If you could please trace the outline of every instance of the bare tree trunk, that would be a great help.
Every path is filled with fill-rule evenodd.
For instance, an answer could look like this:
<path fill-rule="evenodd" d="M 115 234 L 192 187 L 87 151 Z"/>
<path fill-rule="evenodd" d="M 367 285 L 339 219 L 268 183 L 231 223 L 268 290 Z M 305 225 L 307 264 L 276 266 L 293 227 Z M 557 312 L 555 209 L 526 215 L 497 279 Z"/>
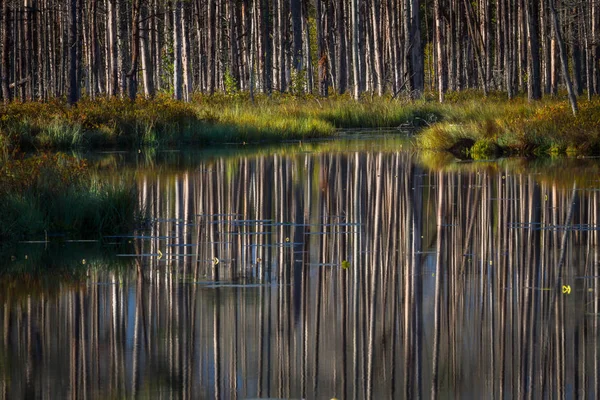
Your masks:
<path fill-rule="evenodd" d="M 154 83 L 154 76 L 153 63 L 152 61 L 150 40 L 151 32 L 149 28 L 148 5 L 143 3 L 140 10 L 141 15 L 140 15 L 143 28 L 143 32 L 140 36 L 141 56 L 144 84 L 144 92 L 146 97 L 150 98 L 154 97 L 155 92 Z"/>
<path fill-rule="evenodd" d="M 338 46 L 337 45 L 336 70 L 337 74 L 336 79 L 337 93 L 342 94 L 346 93 L 347 73 L 346 54 L 347 50 L 346 37 L 346 25 L 344 22 L 344 18 L 345 0 L 335 0 L 337 5 L 336 14 L 336 22 Z"/>
<path fill-rule="evenodd" d="M 208 18 L 207 22 L 208 28 L 207 38 L 208 56 L 208 62 L 207 71 L 208 75 L 207 80 L 207 89 L 210 95 L 214 94 L 215 88 L 216 54 L 215 50 L 216 44 L 216 34 L 215 29 L 217 20 L 215 14 L 216 13 L 215 6 L 215 0 L 208 0 Z"/>
<path fill-rule="evenodd" d="M 380 1 L 376 0 L 371 0 L 371 6 L 372 30 L 374 49 L 374 63 L 375 79 L 377 88 L 377 92 L 380 97 L 384 94 L 384 85 L 385 87 L 382 55 L 380 35 L 380 27 L 381 23 L 380 18 Z"/>
<path fill-rule="evenodd" d="M 541 99 L 541 74 L 539 50 L 540 46 L 539 41 L 539 23 L 538 12 L 539 6 L 536 0 L 525 2 L 527 25 L 528 50 L 527 65 L 528 78 L 527 83 L 529 100 L 536 100 Z"/>
<path fill-rule="evenodd" d="M 261 14 L 264 20 L 262 24 L 262 30 L 261 34 L 263 47 L 263 55 L 262 59 L 263 65 L 263 91 L 270 95 L 272 91 L 272 53 L 271 40 L 268 39 L 272 34 L 271 22 L 272 18 L 270 5 L 270 1 L 266 0 L 261 0 Z M 300 21 L 299 27 L 300 43 L 300 50 L 302 47 L 302 29 L 301 18 Z M 298 2 L 300 5 L 300 0 L 293 0 Z M 295 36 L 293 40 L 297 40 Z M 303 60 L 301 56 L 299 60 Z M 296 34 L 295 30 L 293 34 Z"/>
<path fill-rule="evenodd" d="M 569 22 L 571 34 L 570 47 L 571 58 L 573 61 L 572 69 L 573 73 L 573 84 L 575 93 L 579 96 L 583 94 L 583 85 L 581 73 L 582 73 L 581 53 L 580 40 L 580 30 L 579 25 L 582 21 L 579 21 L 577 13 L 579 7 L 577 6 L 571 10 L 571 21 Z"/>
<path fill-rule="evenodd" d="M 137 95 L 138 79 L 138 67 L 139 51 L 140 37 L 139 33 L 140 13 L 140 0 L 133 0 L 132 3 L 131 37 L 131 64 L 127 76 L 128 96 L 131 101 L 135 101 Z"/>
<path fill-rule="evenodd" d="M 91 63 L 92 81 L 90 95 L 94 99 L 96 95 L 100 90 L 99 82 L 100 78 L 99 70 L 100 66 L 100 49 L 98 40 L 97 13 L 97 0 L 91 0 L 91 31 L 90 36 L 91 44 Z"/>
<path fill-rule="evenodd" d="M 435 26 L 436 55 L 437 57 L 436 70 L 438 82 L 438 99 L 441 104 L 444 100 L 444 96 L 447 84 L 447 77 L 445 53 L 444 44 L 445 46 L 444 36 L 444 22 L 441 13 L 441 0 L 434 0 Z"/>
<path fill-rule="evenodd" d="M 323 26 L 324 22 L 323 9 L 322 0 L 316 0 L 316 16 L 317 38 L 317 44 L 318 48 L 317 53 L 319 58 L 318 61 L 318 78 L 319 94 L 324 97 L 328 97 L 328 78 L 329 74 L 327 50 Z"/>
<path fill-rule="evenodd" d="M 411 87 L 413 97 L 419 97 L 422 95 L 424 88 L 424 70 L 423 53 L 421 47 L 420 10 L 419 0 L 410 0 L 410 33 L 409 42 L 411 47 L 410 50 L 410 71 L 412 84 Z"/>
<path fill-rule="evenodd" d="M 78 55 L 77 48 L 77 35 L 78 31 L 77 26 L 78 21 L 77 4 L 77 0 L 70 0 L 70 23 L 69 52 L 70 61 L 69 66 L 69 95 L 68 100 L 69 104 L 74 105 L 78 100 L 79 89 L 78 85 L 77 60 Z"/>
<path fill-rule="evenodd" d="M 238 90 L 240 81 L 238 55 L 238 48 L 237 25 L 241 22 L 236 20 L 235 5 L 233 0 L 227 0 L 228 16 L 229 49 L 229 72 L 234 79 L 236 83 Z"/>
<path fill-rule="evenodd" d="M 302 19 L 301 0 L 291 0 L 292 29 L 293 31 L 293 67 L 296 73 L 297 79 L 303 70 L 302 59 Z"/>
<path fill-rule="evenodd" d="M 184 100 L 188 103 L 191 99 L 191 95 L 193 90 L 192 85 L 193 85 L 191 68 L 190 39 L 190 32 L 188 22 L 186 15 L 189 15 L 189 8 L 187 2 L 182 6 L 181 21 L 182 45 L 182 53 L 183 95 Z"/>
<path fill-rule="evenodd" d="M 354 99 L 357 100 L 360 98 L 360 85 L 359 62 L 359 48 L 358 44 L 359 36 L 359 29 L 358 0 L 350 0 L 351 2 L 352 43 L 352 58 L 353 70 L 354 92 Z"/>
<path fill-rule="evenodd" d="M 183 85 L 182 78 L 183 80 L 182 65 L 182 23 L 181 19 L 182 9 L 182 2 L 177 0 L 173 8 L 173 38 L 174 60 L 174 98 L 177 100 L 183 100 Z"/>
<path fill-rule="evenodd" d="M 117 96 L 118 92 L 118 74 L 118 55 L 117 32 L 117 15 L 116 0 L 108 0 L 108 19 L 107 24 L 109 43 L 108 43 L 110 59 L 110 84 L 109 84 L 111 96 Z"/>
<path fill-rule="evenodd" d="M 11 95 L 9 87 L 9 80 L 10 68 L 9 57 L 10 37 L 9 33 L 10 27 L 10 16 L 8 4 L 9 0 L 3 0 L 2 11 L 3 20 L 2 29 L 2 53 L 1 57 L 2 61 L 1 70 L 2 75 L 1 79 L 2 93 L 4 104 L 8 104 L 11 100 Z"/>
<path fill-rule="evenodd" d="M 569 74 L 566 47 L 563 39 L 558 15 L 555 6 L 555 0 L 550 0 L 550 8 L 552 16 L 556 39 L 558 44 L 560 56 L 563 77 L 567 88 L 569 100 L 574 115 L 576 115 L 578 111 L 577 100 L 573 88 Z"/>

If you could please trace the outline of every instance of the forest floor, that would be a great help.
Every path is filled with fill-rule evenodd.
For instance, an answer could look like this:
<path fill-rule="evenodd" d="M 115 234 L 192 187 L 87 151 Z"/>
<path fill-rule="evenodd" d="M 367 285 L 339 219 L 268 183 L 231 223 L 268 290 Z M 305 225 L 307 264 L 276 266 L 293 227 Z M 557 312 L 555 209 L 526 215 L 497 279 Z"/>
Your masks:
<path fill-rule="evenodd" d="M 420 148 L 450 151 L 461 157 L 487 158 L 504 154 L 534 155 L 557 154 L 584 155 L 600 153 L 600 100 L 580 101 L 580 113 L 574 117 L 564 95 L 531 103 L 522 97 L 508 100 L 505 94 L 493 93 L 484 98 L 480 92 L 447 93 L 445 104 L 436 103 L 432 94 L 416 101 L 368 96 L 357 102 L 346 96 L 333 96 L 326 98 L 274 94 L 270 97 L 257 96 L 252 103 L 245 94 L 198 96 L 188 103 L 171 100 L 165 95 L 149 100 L 140 98 L 135 102 L 115 98 L 85 99 L 72 108 L 62 101 L 15 103 L 0 107 L 0 150 L 5 157 L 15 150 L 47 150 L 108 148 L 131 149 L 196 144 L 200 146 L 223 143 L 260 143 L 334 136 L 341 129 L 386 129 L 418 132 L 416 142 Z"/>

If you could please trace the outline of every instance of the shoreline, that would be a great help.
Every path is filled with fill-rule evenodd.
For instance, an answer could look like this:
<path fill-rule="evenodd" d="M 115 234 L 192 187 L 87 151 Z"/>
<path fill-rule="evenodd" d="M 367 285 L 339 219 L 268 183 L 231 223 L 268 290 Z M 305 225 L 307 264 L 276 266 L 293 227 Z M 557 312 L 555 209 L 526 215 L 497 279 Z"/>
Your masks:
<path fill-rule="evenodd" d="M 483 98 L 475 91 L 440 103 L 426 99 L 413 101 L 387 98 L 367 98 L 357 102 L 346 96 L 325 98 L 285 96 L 259 97 L 254 101 L 224 96 L 202 97 L 187 103 L 160 96 L 150 100 L 139 98 L 134 102 L 120 98 L 84 99 L 73 108 L 63 101 L 15 103 L 0 107 L 0 150 L 5 159 L 16 151 L 95 150 L 131 150 L 147 148 L 177 148 L 183 146 L 204 147 L 229 143 L 266 144 L 337 136 L 341 130 L 357 132 L 379 130 L 405 132 L 416 132 L 416 144 L 420 149 L 449 151 L 459 158 L 478 159 L 508 155 L 531 156 L 572 155 L 600 155 L 600 100 L 581 101 L 579 115 L 573 116 L 567 102 L 559 97 L 529 103 L 525 98 L 509 100 L 500 94 Z"/>

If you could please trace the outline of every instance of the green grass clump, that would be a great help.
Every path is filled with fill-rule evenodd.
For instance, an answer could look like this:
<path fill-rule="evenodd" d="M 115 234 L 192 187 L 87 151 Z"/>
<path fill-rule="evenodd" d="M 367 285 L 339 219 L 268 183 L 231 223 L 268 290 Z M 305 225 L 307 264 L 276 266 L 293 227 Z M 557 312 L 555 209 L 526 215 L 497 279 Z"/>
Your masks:
<path fill-rule="evenodd" d="M 471 157 L 476 160 L 482 160 L 495 158 L 499 156 L 502 152 L 501 148 L 498 145 L 493 139 L 480 139 L 471 147 L 470 152 Z"/>
<path fill-rule="evenodd" d="M 424 129 L 419 135 L 417 143 L 421 148 L 432 149 L 450 150 L 466 138 L 478 144 L 469 154 L 479 157 L 488 157 L 493 154 L 516 154 L 530 156 L 599 154 L 600 150 L 600 100 L 596 99 L 580 103 L 580 112 L 574 117 L 567 101 L 559 98 L 547 99 L 537 102 L 528 102 L 522 98 L 510 100 L 496 97 L 474 100 L 464 96 L 451 97 L 443 107 L 445 117 L 443 122 Z"/>
<path fill-rule="evenodd" d="M 136 213 L 137 199 L 136 192 L 124 185 L 101 183 L 93 178 L 85 162 L 63 154 L 58 153 L 53 155 L 41 154 L 29 157 L 20 156 L 4 161 L 0 164 L 0 203 L 4 205 L 0 210 L 0 241 L 7 242 L 29 238 L 39 237 L 47 232 L 85 236 L 125 231 L 132 229 Z"/>

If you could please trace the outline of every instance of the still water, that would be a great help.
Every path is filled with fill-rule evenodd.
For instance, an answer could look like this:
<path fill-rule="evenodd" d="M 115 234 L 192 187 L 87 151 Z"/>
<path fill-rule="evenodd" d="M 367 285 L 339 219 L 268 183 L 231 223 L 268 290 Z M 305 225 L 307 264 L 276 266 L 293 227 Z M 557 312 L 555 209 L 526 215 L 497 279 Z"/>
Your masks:
<path fill-rule="evenodd" d="M 439 154 L 417 154 L 405 139 L 389 137 L 265 148 L 147 155 L 111 154 L 93 158 L 101 174 L 135 177 L 140 206 L 147 216 L 138 230 L 92 243 L 58 241 L 22 245 L 0 261 L 0 398 L 194 398 L 236 399 L 259 398 L 355 399 L 416 398 L 596 398 L 600 396 L 600 280 L 600 185 L 598 160 L 530 161 L 515 159 L 492 162 L 461 163 Z"/>

